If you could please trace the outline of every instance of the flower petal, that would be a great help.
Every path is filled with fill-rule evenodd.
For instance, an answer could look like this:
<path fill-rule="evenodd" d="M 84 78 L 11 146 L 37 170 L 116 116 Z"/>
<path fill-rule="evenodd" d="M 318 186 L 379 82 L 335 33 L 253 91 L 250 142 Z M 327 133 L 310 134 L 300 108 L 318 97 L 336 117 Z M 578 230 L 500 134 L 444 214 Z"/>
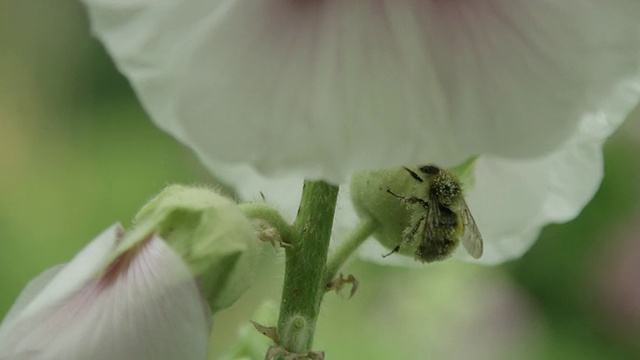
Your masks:
<path fill-rule="evenodd" d="M 0 324 L 0 337 L 1 339 L 3 330 L 8 328 L 7 324 L 11 323 L 30 303 L 41 291 L 58 273 L 58 272 L 64 268 L 65 264 L 61 264 L 52 267 L 46 270 L 29 282 L 19 295 L 19 296 L 9 310 Z"/>
<path fill-rule="evenodd" d="M 76 268 L 81 264 L 95 262 L 99 270 L 105 256 L 92 257 L 95 253 L 87 250 L 95 247 L 100 237 L 91 244 L 53 278 L 22 312 L 4 324 L 0 333 L 0 358 L 63 359 L 206 359 L 208 338 L 211 326 L 209 312 L 189 271 L 180 258 L 158 237 L 154 236 L 133 252 L 124 257 L 102 276 L 95 278 L 95 272 L 89 272 L 89 277 L 83 282 L 75 281 L 70 270 Z M 63 286 L 67 279 L 76 286 Z M 111 237 L 111 248 L 118 239 Z M 64 296 L 50 297 L 46 294 L 60 294 Z"/>
<path fill-rule="evenodd" d="M 265 174 L 291 174 L 343 183 L 351 171 L 429 162 L 450 166 L 478 153 L 511 158 L 540 156 L 559 147 L 577 132 L 583 117 L 603 113 L 607 122 L 618 123 L 638 101 L 640 77 L 640 3 L 634 0 L 563 0 L 476 0 L 472 1 L 408 0 L 299 1 L 279 0 L 134 1 L 86 0 L 95 34 L 103 41 L 120 69 L 130 80 L 152 118 L 159 126 L 193 148 L 205 162 L 246 163 Z"/>
<path fill-rule="evenodd" d="M 59 265 L 44 272 L 27 285 L 10 311 L 11 314 L 19 312 L 21 317 L 27 317 L 43 311 L 53 303 L 62 301 L 89 281 L 104 264 L 117 241 L 122 236 L 123 230 L 120 224 L 114 224 L 99 235 L 77 255 L 72 261 L 65 265 Z M 4 319 L 0 331 L 0 339 L 2 334 L 2 330 L 6 328 L 9 316 Z"/>
<path fill-rule="evenodd" d="M 484 239 L 484 253 L 481 262 L 494 264 L 519 257 L 533 244 L 543 226 L 552 223 L 566 222 L 576 217 L 597 191 L 603 175 L 602 143 L 619 124 L 605 121 L 604 114 L 597 116 L 585 117 L 580 125 L 581 130 L 562 147 L 549 155 L 530 160 L 517 160 L 486 156 L 481 156 L 476 163 L 475 186 L 469 191 L 466 199 Z M 221 168 L 222 179 L 232 184 L 238 184 L 237 191 L 245 200 L 258 198 L 261 192 L 280 209 L 287 219 L 294 220 L 299 200 L 303 179 L 295 176 L 284 177 L 277 181 L 261 176 L 247 166 L 227 167 L 215 164 Z M 350 198 L 348 186 L 342 186 L 334 223 L 334 248 L 358 223 Z M 365 243 L 360 250 L 361 257 L 376 262 L 399 265 L 421 265 L 412 259 L 400 256 L 381 258 L 388 250 L 376 241 L 370 240 Z M 472 261 L 461 248 L 456 257 Z"/>

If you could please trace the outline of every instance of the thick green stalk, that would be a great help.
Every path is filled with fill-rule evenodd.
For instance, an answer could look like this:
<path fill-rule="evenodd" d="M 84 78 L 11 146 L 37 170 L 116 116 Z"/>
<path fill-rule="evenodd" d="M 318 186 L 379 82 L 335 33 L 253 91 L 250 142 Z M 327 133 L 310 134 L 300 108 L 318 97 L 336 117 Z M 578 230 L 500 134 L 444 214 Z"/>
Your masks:
<path fill-rule="evenodd" d="M 303 353 L 311 350 L 316 323 L 322 297 L 325 291 L 325 269 L 338 191 L 338 187 L 321 181 L 317 182 L 305 181 L 299 209 L 293 226 L 292 247 L 286 249 L 286 261 L 285 276 L 278 325 L 278 332 L 282 346 L 290 352 Z"/>

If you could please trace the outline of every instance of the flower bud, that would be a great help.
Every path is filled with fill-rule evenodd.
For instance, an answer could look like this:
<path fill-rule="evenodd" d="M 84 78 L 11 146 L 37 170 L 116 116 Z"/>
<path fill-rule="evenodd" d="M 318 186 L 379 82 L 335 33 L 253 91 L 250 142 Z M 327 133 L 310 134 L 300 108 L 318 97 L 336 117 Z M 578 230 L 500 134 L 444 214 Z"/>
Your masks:
<path fill-rule="evenodd" d="M 420 184 L 410 177 L 402 167 L 390 170 L 376 171 L 359 171 L 352 176 L 350 184 L 351 198 L 357 213 L 362 218 L 371 218 L 379 223 L 378 229 L 373 235 L 380 243 L 389 249 L 393 249 L 403 241 L 403 232 L 411 226 L 413 213 L 409 207 L 386 191 L 388 190 L 408 196 L 419 196 Z M 413 256 L 411 249 L 401 249 L 400 254 Z"/>
<path fill-rule="evenodd" d="M 252 224 L 240 211 L 235 203 L 209 189 L 173 185 L 168 187 L 141 209 L 134 219 L 134 227 L 125 237 L 115 252 L 114 259 L 155 232 L 164 239 L 183 260 L 199 280 L 203 291 L 213 312 L 230 306 L 250 285 L 253 268 L 257 259 L 259 242 Z"/>
<path fill-rule="evenodd" d="M 117 223 L 106 230 L 92 241 L 69 262 L 50 268 L 28 284 L 0 325 L 0 359 L 24 359 L 45 360 L 87 359 L 96 360 L 118 359 L 127 360 L 151 359 L 158 360 L 193 359 L 206 359 L 211 325 L 211 314 L 204 302 L 201 291 L 189 269 L 176 253 L 155 233 L 119 257 L 104 271 L 103 266 L 125 233 Z"/>

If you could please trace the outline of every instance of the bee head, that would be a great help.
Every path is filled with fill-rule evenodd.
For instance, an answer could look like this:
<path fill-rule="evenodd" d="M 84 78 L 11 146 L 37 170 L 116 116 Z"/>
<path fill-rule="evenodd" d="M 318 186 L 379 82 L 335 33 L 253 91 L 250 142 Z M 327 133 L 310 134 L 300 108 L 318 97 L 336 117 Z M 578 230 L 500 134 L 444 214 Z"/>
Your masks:
<path fill-rule="evenodd" d="M 437 167 L 432 165 L 424 165 L 426 166 L 422 166 L 418 169 L 423 173 L 429 175 L 436 175 L 441 171 L 440 168 Z"/>

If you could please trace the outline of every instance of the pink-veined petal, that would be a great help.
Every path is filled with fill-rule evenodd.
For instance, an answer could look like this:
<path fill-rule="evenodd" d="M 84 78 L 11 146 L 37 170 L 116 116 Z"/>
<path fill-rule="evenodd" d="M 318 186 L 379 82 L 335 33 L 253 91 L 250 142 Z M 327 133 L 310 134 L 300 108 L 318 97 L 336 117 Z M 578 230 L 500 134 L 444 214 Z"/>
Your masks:
<path fill-rule="evenodd" d="M 57 275 L 52 277 L 51 273 L 47 270 L 27 286 L 27 291 L 32 293 L 33 298 L 23 300 L 29 304 L 20 311 L 21 316 L 30 316 L 30 314 L 41 312 L 51 304 L 62 301 L 89 281 L 104 264 L 113 248 L 122 235 L 123 230 L 120 224 L 114 224 L 99 235 L 89 244 L 76 255 L 73 260 L 59 269 Z M 41 283 L 46 277 L 51 277 L 49 282 L 45 285 Z M 38 286 L 42 289 L 36 293 Z"/>
<path fill-rule="evenodd" d="M 577 132 L 583 118 L 602 113 L 606 121 L 617 125 L 638 101 L 640 76 L 640 2 L 633 0 L 472 0 L 358 0 L 328 1 L 254 0 L 140 0 L 136 1 L 86 0 L 94 29 L 135 89 L 152 118 L 158 125 L 194 149 L 205 162 L 246 163 L 265 174 L 292 174 L 342 183 L 353 170 L 382 168 L 428 162 L 451 166 L 477 153 L 509 158 L 536 157 L 554 150 Z"/>
<path fill-rule="evenodd" d="M 58 273 L 67 264 L 61 264 L 52 267 L 46 270 L 29 282 L 25 288 L 21 292 L 16 300 L 5 316 L 0 325 L 0 339 L 2 336 L 2 332 L 9 328 L 6 324 L 8 324 L 27 307 L 30 303 L 42 290 Z"/>
<path fill-rule="evenodd" d="M 109 253 L 92 251 L 105 245 L 111 250 L 118 240 L 119 227 L 114 226 L 101 235 L 55 275 L 45 286 L 41 286 L 41 279 L 36 279 L 33 286 L 42 288 L 28 304 L 5 321 L 0 329 L 0 359 L 164 359 L 206 359 L 208 338 L 211 326 L 209 311 L 189 270 L 179 257 L 160 238 L 155 236 L 146 241 L 138 248 L 126 254 L 104 274 L 97 276 Z M 87 269 L 80 275 L 73 270 Z M 88 269 L 86 264 L 95 264 Z"/>

